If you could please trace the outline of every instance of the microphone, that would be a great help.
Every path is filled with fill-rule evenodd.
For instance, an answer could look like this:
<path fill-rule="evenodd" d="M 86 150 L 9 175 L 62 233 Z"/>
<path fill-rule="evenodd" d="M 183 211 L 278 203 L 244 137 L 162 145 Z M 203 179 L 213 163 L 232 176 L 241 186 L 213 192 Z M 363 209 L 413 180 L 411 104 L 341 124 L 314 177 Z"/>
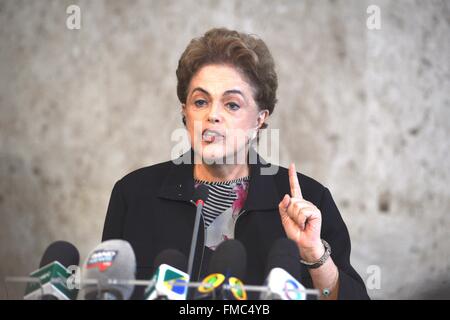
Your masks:
<path fill-rule="evenodd" d="M 194 199 L 190 201 L 196 205 L 196 213 L 193 232 L 191 242 L 188 264 L 187 272 L 191 278 L 193 278 L 192 271 L 195 253 L 196 246 L 197 246 L 200 217 L 201 217 L 204 204 L 208 197 L 209 189 L 205 185 L 201 184 L 195 189 L 194 195 Z"/>
<path fill-rule="evenodd" d="M 126 282 L 135 280 L 136 264 L 136 260 L 134 252 L 131 246 L 127 241 L 117 239 L 103 242 L 91 251 L 83 265 L 81 275 L 81 281 L 82 299 L 89 300 L 128 300 L 133 293 L 134 285 Z M 94 284 L 89 280 L 95 280 Z"/>
<path fill-rule="evenodd" d="M 145 291 L 144 296 L 144 300 L 186 300 L 188 289 L 187 285 L 190 279 L 189 275 L 181 270 L 186 270 L 187 265 L 186 256 L 177 250 L 171 249 L 166 249 L 159 254 L 155 259 L 154 266 L 155 272 L 151 280 L 152 282 Z"/>
<path fill-rule="evenodd" d="M 294 241 L 286 238 L 281 238 L 274 243 L 269 254 L 267 267 L 268 275 L 264 284 L 269 288 L 266 292 L 262 292 L 260 296 L 260 300 L 306 300 L 306 293 L 298 290 L 305 290 L 305 287 L 294 277 L 291 275 L 299 275 L 301 270 L 300 257 L 298 248 Z"/>
<path fill-rule="evenodd" d="M 71 300 L 76 298 L 78 290 L 68 287 L 69 278 L 73 275 L 69 269 L 70 266 L 78 266 L 79 262 L 79 253 L 76 247 L 70 243 L 65 241 L 56 241 L 49 245 L 42 256 L 41 261 L 39 265 L 39 269 L 31 273 L 30 277 L 39 279 L 39 283 L 35 282 L 27 284 L 24 297 L 25 300 Z"/>
<path fill-rule="evenodd" d="M 208 276 L 203 279 L 202 284 L 197 290 L 199 294 L 196 299 L 203 300 L 247 300 L 247 294 L 240 279 L 245 277 L 247 261 L 247 256 L 244 246 L 237 240 L 231 239 L 222 242 L 216 249 L 211 258 L 208 268 Z"/>

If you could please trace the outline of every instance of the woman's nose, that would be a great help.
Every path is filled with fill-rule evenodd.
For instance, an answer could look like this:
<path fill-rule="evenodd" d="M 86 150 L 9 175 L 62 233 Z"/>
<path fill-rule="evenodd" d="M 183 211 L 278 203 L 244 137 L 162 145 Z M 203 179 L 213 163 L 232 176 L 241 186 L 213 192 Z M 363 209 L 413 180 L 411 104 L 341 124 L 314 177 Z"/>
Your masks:
<path fill-rule="evenodd" d="M 210 110 L 208 114 L 208 122 L 215 123 L 217 123 L 221 121 L 221 117 L 219 107 L 220 109 L 220 107 L 216 105 L 212 105 Z"/>
<path fill-rule="evenodd" d="M 220 120 L 218 116 L 214 114 L 209 114 L 208 118 L 208 122 L 215 123 L 221 122 L 220 121 Z"/>

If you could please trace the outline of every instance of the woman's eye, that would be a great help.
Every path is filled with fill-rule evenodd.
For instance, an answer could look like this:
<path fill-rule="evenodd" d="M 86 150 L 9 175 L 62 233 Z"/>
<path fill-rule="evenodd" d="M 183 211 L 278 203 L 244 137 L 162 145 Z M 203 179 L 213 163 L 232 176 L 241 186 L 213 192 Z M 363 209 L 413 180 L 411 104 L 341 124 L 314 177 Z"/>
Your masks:
<path fill-rule="evenodd" d="M 240 107 L 238 104 L 231 102 L 227 104 L 228 108 L 234 111 L 239 109 Z"/>
<path fill-rule="evenodd" d="M 202 107 L 207 105 L 207 102 L 204 100 L 197 100 L 193 103 L 198 107 Z"/>

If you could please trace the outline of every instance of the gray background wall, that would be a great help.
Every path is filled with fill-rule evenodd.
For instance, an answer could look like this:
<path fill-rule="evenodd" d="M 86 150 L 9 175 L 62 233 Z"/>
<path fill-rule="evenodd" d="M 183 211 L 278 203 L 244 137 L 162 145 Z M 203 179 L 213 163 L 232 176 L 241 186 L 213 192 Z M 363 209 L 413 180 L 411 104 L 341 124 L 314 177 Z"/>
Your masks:
<path fill-rule="evenodd" d="M 279 78 L 279 101 L 269 127 L 281 129 L 280 164 L 295 161 L 299 170 L 315 178 L 330 188 L 350 232 L 353 244 L 352 263 L 365 280 L 371 275 L 369 266 L 376 265 L 381 272 L 381 288 L 368 290 L 371 297 L 385 299 L 430 297 L 429 292 L 450 287 L 449 187 L 450 79 L 450 5 L 447 1 L 244 1 L 32 1 L 0 0 L 0 276 L 26 274 L 37 267 L 42 254 L 50 242 L 63 238 L 77 245 L 83 258 L 99 241 L 111 189 L 115 181 L 134 169 L 169 159 L 174 145 L 170 138 L 172 131 L 181 127 L 175 73 L 178 59 L 190 39 L 215 26 L 223 26 L 257 34 L 266 41 L 276 60 Z M 81 30 L 66 29 L 66 7 L 75 3 L 81 7 Z M 366 7 L 372 3 L 381 8 L 381 30 L 368 30 Z M 2 283 L 0 298 L 6 296 Z"/>

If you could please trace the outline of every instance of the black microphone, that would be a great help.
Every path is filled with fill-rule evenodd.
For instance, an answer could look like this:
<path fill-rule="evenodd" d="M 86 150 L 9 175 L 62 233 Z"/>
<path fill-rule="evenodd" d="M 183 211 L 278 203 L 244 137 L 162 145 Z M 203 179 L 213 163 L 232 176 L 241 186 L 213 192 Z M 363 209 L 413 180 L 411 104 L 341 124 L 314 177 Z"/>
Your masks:
<path fill-rule="evenodd" d="M 272 246 L 268 256 L 266 268 L 266 274 L 269 274 L 272 269 L 278 267 L 283 269 L 289 273 L 293 275 L 300 275 L 301 269 L 301 265 L 300 261 L 301 259 L 299 250 L 297 244 L 293 240 L 286 238 L 281 238 L 277 240 Z"/>
<path fill-rule="evenodd" d="M 287 238 L 281 238 L 276 241 L 269 252 L 266 270 L 267 277 L 265 283 L 268 288 L 267 292 L 263 292 L 260 297 L 261 300 L 306 300 L 306 294 L 301 290 L 305 290 L 305 287 L 299 282 L 301 270 L 300 255 L 299 250 L 295 242 Z"/>
<path fill-rule="evenodd" d="M 240 241 L 233 239 L 229 239 L 231 240 L 226 240 L 221 243 L 220 244 L 213 253 L 207 269 L 208 273 L 221 273 L 227 276 L 234 276 L 240 278 L 244 278 L 246 274 L 247 260 L 247 256 L 246 251 L 244 247 Z"/>
<path fill-rule="evenodd" d="M 179 251 L 174 249 L 166 249 L 161 252 L 158 254 L 159 255 L 155 258 L 153 266 L 155 271 L 159 266 L 163 264 L 167 264 L 184 272 L 187 270 L 187 260 L 185 255 Z"/>
<path fill-rule="evenodd" d="M 202 212 L 204 204 L 208 197 L 209 190 L 204 184 L 200 184 L 195 190 L 192 202 L 196 205 L 196 213 L 193 231 L 189 256 L 187 272 L 192 279 L 194 279 L 192 272 L 193 264 L 198 238 L 198 234 L 200 219 Z"/>
<path fill-rule="evenodd" d="M 155 259 L 154 264 L 154 274 L 151 280 L 154 281 L 146 288 L 144 295 L 144 300 L 186 300 L 188 289 L 187 285 L 189 282 L 189 276 L 185 271 L 187 267 L 187 261 L 185 255 L 177 250 L 171 249 L 166 249 L 159 254 Z"/>
<path fill-rule="evenodd" d="M 70 266 L 79 264 L 79 253 L 76 247 L 72 244 L 66 241 L 56 241 L 49 245 L 43 255 L 39 265 L 40 268 L 47 265 L 52 262 L 57 261 L 67 268 Z"/>
<path fill-rule="evenodd" d="M 39 278 L 39 283 L 29 283 L 26 288 L 24 299 L 29 300 L 71 300 L 76 298 L 78 292 L 75 288 L 68 285 L 72 273 L 69 267 L 78 267 L 79 261 L 79 253 L 76 247 L 71 243 L 64 241 L 56 241 L 49 245 L 45 251 L 42 257 L 39 265 L 39 269 L 31 273 L 30 277 Z"/>
<path fill-rule="evenodd" d="M 136 260 L 134 252 L 130 244 L 126 240 L 108 240 L 98 245 L 88 256 L 82 268 L 81 277 L 81 298 L 87 300 L 128 300 L 133 293 L 134 285 L 128 282 L 135 280 L 136 266 Z M 93 280 L 97 283 L 90 283 L 89 280 Z"/>
<path fill-rule="evenodd" d="M 247 265 L 247 255 L 244 246 L 238 240 L 231 239 L 222 242 L 216 249 L 212 256 L 207 270 L 209 275 L 203 279 L 202 284 L 198 289 L 197 299 L 202 300 L 206 299 L 221 300 L 247 300 L 247 294 L 240 279 L 245 277 Z"/>

